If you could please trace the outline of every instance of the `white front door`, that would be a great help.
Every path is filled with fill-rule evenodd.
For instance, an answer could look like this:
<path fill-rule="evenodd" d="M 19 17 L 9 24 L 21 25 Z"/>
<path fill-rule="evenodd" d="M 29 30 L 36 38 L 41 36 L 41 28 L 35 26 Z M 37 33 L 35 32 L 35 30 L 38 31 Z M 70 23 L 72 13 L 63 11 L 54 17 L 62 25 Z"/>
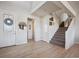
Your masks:
<path fill-rule="evenodd" d="M 8 15 L 4 15 L 4 19 L 1 24 L 3 25 L 1 25 L 2 27 L 1 32 L 0 36 L 1 34 L 0 41 L 0 47 L 4 47 L 8 46 L 15 45 L 15 36 L 14 23 L 14 19 L 10 16 Z M 4 20 L 7 20 L 5 19 L 12 21 L 12 25 L 9 21 L 8 25 L 7 23 L 8 22 Z M 10 20 L 10 19 L 11 19 L 12 20 Z"/>
<path fill-rule="evenodd" d="M 3 35 L 4 36 L 3 39 L 3 47 L 8 46 L 15 45 L 15 32 L 4 32 Z"/>

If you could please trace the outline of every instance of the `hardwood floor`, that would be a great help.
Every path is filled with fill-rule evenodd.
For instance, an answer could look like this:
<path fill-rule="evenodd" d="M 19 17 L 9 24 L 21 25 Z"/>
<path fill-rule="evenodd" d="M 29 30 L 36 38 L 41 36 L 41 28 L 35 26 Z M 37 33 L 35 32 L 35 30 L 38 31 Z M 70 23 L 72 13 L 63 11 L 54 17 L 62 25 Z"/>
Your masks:
<path fill-rule="evenodd" d="M 79 57 L 79 45 L 75 45 L 71 48 L 67 50 L 64 49 L 64 48 L 54 45 L 47 43 L 43 41 L 39 41 L 37 42 L 31 42 L 30 44 L 30 42 L 24 45 L 13 46 L 9 47 L 3 48 L 0 49 L 0 57 L 3 58 L 3 57 L 6 58 L 4 57 L 8 58 L 6 57 L 11 58 L 54 58 L 52 57 L 57 58 L 71 57 Z"/>

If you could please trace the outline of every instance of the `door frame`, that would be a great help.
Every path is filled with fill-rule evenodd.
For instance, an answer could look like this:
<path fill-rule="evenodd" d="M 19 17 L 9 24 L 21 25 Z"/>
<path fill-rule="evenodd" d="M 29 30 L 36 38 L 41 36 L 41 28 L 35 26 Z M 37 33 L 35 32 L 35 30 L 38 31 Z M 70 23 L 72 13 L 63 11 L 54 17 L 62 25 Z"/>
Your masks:
<path fill-rule="evenodd" d="M 34 31 L 34 19 L 30 18 L 32 21 L 32 27 L 31 25 L 32 29 L 32 40 L 36 41 L 35 40 Z M 28 26 L 29 21 L 27 17 L 27 43 L 29 39 L 28 38 L 28 32 L 29 24 Z"/>

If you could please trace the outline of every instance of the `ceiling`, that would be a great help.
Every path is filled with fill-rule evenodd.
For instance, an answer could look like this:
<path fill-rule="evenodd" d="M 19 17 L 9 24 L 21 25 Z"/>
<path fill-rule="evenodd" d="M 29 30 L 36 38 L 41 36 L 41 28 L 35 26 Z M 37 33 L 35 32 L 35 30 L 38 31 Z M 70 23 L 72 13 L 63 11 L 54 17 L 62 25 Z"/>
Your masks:
<path fill-rule="evenodd" d="M 69 1 L 69 3 L 75 11 L 77 13 L 79 13 L 79 1 Z"/>
<path fill-rule="evenodd" d="M 23 12 L 21 13 L 25 12 L 23 13 L 29 13 L 41 3 L 44 1 L 0 1 L 0 9 L 8 10 L 12 11 Z M 47 14 L 51 14 L 49 13 L 56 12 L 57 11 L 62 9 L 62 6 L 64 9 L 65 10 L 67 9 L 65 8 L 64 7 L 64 6 L 61 5 L 58 1 L 52 1 L 54 2 L 50 1 L 48 1 L 44 4 L 34 12 L 32 14 L 37 16 L 41 16 L 39 17 L 44 16 Z M 68 1 L 69 3 L 76 12 L 79 13 L 79 2 L 77 1 L 72 2 L 74 1 Z M 59 14 L 60 16 L 61 12 L 59 12 Z M 68 11 L 68 13 L 69 13 L 69 12 Z M 58 13 L 58 12 L 57 12 L 57 13 Z"/>
<path fill-rule="evenodd" d="M 62 9 L 57 6 L 57 5 L 50 1 L 49 1 L 44 4 L 38 9 L 34 12 L 33 11 L 32 15 L 39 16 L 41 17 L 47 15 L 45 14 L 49 14 L 56 11 Z"/>
<path fill-rule="evenodd" d="M 56 13 L 59 18 L 60 16 L 63 12 L 65 12 L 70 15 L 72 15 L 72 13 L 61 3 L 59 2 L 61 1 L 47 1 L 47 2 L 34 12 L 32 14 L 36 16 L 40 16 L 41 17 L 54 12 Z M 68 2 L 75 11 L 77 13 L 79 13 L 79 2 L 77 1 L 68 1 Z"/>
<path fill-rule="evenodd" d="M 43 1 L 0 1 L 0 9 L 8 10 L 20 12 L 29 12 L 39 4 Z"/>

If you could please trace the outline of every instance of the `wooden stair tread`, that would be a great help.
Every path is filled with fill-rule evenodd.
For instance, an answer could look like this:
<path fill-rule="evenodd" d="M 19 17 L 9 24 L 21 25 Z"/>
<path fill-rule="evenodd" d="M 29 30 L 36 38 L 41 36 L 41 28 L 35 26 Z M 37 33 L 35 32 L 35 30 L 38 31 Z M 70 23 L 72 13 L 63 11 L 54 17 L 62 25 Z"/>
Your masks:
<path fill-rule="evenodd" d="M 52 41 L 56 40 L 61 41 L 63 41 L 64 43 L 65 39 L 56 38 L 58 39 L 53 38 Z"/>
<path fill-rule="evenodd" d="M 51 41 L 50 43 L 60 46 L 61 46 L 65 47 L 65 43 L 61 42 L 63 43 L 61 43 L 57 41 Z"/>

